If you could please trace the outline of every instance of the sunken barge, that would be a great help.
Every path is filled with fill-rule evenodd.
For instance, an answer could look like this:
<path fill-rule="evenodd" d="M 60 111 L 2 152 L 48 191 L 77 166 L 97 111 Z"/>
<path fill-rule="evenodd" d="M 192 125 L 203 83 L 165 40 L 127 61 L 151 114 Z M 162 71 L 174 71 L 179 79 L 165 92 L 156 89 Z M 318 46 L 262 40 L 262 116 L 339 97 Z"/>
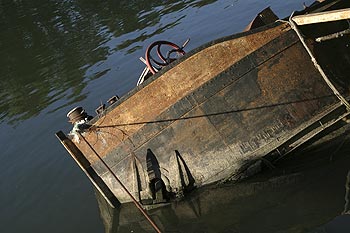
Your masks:
<path fill-rule="evenodd" d="M 217 182 L 242 179 L 255 173 L 262 163 L 273 163 L 330 127 L 345 120 L 349 114 L 350 82 L 350 70 L 349 1 L 330 0 L 318 2 L 284 20 L 277 20 L 276 16 L 268 10 L 262 12 L 250 26 L 250 30 L 214 41 L 185 54 L 183 48 L 167 42 L 175 51 L 185 55 L 175 61 L 159 53 L 162 42 L 152 43 L 163 63 L 172 63 L 158 71 L 155 66 L 164 65 L 146 55 L 146 72 L 152 74 L 144 77 L 145 81 L 120 99 L 112 98 L 112 104 L 106 108 L 102 106 L 95 117 L 89 117 L 80 106 L 67 114 L 74 125 L 72 132 L 67 135 L 62 132 L 56 134 L 69 153 L 108 202 L 113 206 L 135 200 L 145 206 L 169 201 L 173 197 L 181 197 L 188 191 L 194 188 Z"/>

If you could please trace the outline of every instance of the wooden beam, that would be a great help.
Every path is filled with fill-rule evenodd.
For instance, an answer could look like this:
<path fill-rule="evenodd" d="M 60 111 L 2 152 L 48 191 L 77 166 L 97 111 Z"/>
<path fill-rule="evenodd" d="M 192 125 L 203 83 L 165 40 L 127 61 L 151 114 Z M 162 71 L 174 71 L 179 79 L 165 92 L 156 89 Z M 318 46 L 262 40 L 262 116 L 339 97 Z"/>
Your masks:
<path fill-rule="evenodd" d="M 301 15 L 295 16 L 292 18 L 294 22 L 298 25 L 305 25 L 310 24 L 327 22 L 341 20 L 350 19 L 350 8 L 345 8 L 347 9 L 336 10 L 310 14 L 305 15 Z"/>
<path fill-rule="evenodd" d="M 60 131 L 56 133 L 56 137 L 60 140 L 61 143 L 69 153 L 74 160 L 87 176 L 95 187 L 101 194 L 109 204 L 111 206 L 114 208 L 116 207 L 116 200 L 115 202 L 112 198 L 108 198 L 112 196 L 108 190 L 107 186 L 104 182 L 97 174 L 91 166 L 90 162 L 88 161 L 82 153 L 70 139 L 61 131 Z"/>

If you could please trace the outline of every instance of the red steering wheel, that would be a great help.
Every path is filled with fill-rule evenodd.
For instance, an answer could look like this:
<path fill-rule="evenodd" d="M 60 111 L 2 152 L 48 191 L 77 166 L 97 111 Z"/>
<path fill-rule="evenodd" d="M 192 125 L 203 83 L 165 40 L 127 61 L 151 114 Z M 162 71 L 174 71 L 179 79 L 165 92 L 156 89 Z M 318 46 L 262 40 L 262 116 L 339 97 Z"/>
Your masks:
<path fill-rule="evenodd" d="M 145 58 L 147 67 L 148 67 L 152 74 L 154 74 L 157 72 L 153 65 L 154 64 L 155 64 L 160 67 L 163 67 L 168 65 L 177 59 L 170 57 L 172 53 L 177 53 L 182 55 L 186 54 L 182 47 L 179 46 L 171 42 L 167 41 L 157 41 L 148 46 L 148 47 L 145 54 Z M 172 49 L 168 51 L 166 56 L 163 55 L 161 51 L 161 45 L 165 45 L 172 48 Z M 156 50 L 157 54 L 161 61 L 156 60 L 151 56 L 151 52 L 156 46 Z"/>

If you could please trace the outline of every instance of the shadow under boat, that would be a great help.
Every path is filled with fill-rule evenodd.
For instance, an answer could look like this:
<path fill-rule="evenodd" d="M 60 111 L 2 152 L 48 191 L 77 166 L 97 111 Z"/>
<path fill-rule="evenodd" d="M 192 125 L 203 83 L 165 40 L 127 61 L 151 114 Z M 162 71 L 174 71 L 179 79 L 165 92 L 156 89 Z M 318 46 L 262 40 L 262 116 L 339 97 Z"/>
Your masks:
<path fill-rule="evenodd" d="M 350 213 L 350 207 L 346 200 L 350 198 L 345 186 L 349 187 L 350 161 L 350 126 L 346 125 L 316 139 L 302 150 L 293 153 L 279 161 L 278 166 L 272 170 L 266 166 L 263 172 L 256 176 L 238 183 L 228 183 L 217 185 L 210 185 L 193 191 L 191 195 L 179 201 L 172 201 L 168 205 L 147 211 L 163 232 L 186 232 L 245 233 L 254 232 L 265 233 L 278 232 L 293 233 L 297 232 L 318 233 L 345 233 L 350 226 L 350 215 L 344 213 Z M 105 226 L 106 233 L 141 232 L 154 232 L 141 213 L 130 203 L 123 204 L 116 208 L 112 208 L 97 190 L 96 195 L 102 220 Z"/>
<path fill-rule="evenodd" d="M 182 197 L 187 190 L 221 181 L 236 181 L 250 176 L 257 172 L 264 163 L 273 164 L 324 131 L 347 121 L 348 112 L 350 62 L 349 37 L 336 35 L 350 27 L 346 19 L 334 22 L 319 23 L 298 27 L 303 36 L 298 35 L 287 22 L 278 22 L 209 43 L 186 55 L 157 73 L 108 108 L 103 108 L 95 118 L 85 120 L 88 116 L 80 107 L 69 114 L 74 123 L 84 119 L 83 124 L 76 124 L 71 138 L 61 132 L 57 133 L 58 137 L 98 190 L 112 206 L 132 200 L 121 187 L 123 183 L 135 199 L 144 205 L 155 205 L 168 201 L 173 197 Z M 304 14 L 316 11 L 342 9 L 350 5 L 348 1 L 328 0 L 308 8 L 299 14 Z M 310 58 L 305 47 L 311 50 L 319 65 L 323 67 L 333 86 L 326 82 L 322 74 L 313 63 L 315 59 Z M 322 42 L 316 42 L 320 37 Z"/>

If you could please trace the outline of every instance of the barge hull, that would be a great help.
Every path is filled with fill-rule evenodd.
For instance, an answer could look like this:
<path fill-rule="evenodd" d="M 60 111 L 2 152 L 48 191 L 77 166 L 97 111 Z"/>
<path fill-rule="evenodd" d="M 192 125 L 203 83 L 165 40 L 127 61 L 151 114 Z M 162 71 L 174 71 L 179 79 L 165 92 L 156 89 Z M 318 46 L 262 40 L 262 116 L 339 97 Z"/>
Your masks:
<path fill-rule="evenodd" d="M 181 197 L 186 190 L 224 180 L 235 180 L 248 176 L 252 165 L 273 154 L 277 159 L 292 151 L 317 134 L 348 116 L 349 112 L 335 95 L 315 66 L 296 33 L 288 23 L 276 23 L 264 27 L 242 33 L 210 43 L 187 55 L 164 70 L 155 75 L 90 122 L 90 128 L 81 134 L 84 140 L 72 142 L 81 159 L 74 156 L 78 163 L 88 164 L 109 193 L 116 197 L 120 203 L 130 202 L 130 199 L 115 180 L 114 176 L 118 177 L 136 199 L 144 203 L 154 204 L 167 200 L 169 193 Z M 350 54 L 349 50 L 350 38 L 344 37 L 318 45 L 313 38 L 343 30 L 348 25 L 345 21 L 327 23 L 323 25 L 303 26 L 307 44 L 336 87 L 345 99 L 349 99 L 349 82 L 346 77 L 350 70 Z"/>

